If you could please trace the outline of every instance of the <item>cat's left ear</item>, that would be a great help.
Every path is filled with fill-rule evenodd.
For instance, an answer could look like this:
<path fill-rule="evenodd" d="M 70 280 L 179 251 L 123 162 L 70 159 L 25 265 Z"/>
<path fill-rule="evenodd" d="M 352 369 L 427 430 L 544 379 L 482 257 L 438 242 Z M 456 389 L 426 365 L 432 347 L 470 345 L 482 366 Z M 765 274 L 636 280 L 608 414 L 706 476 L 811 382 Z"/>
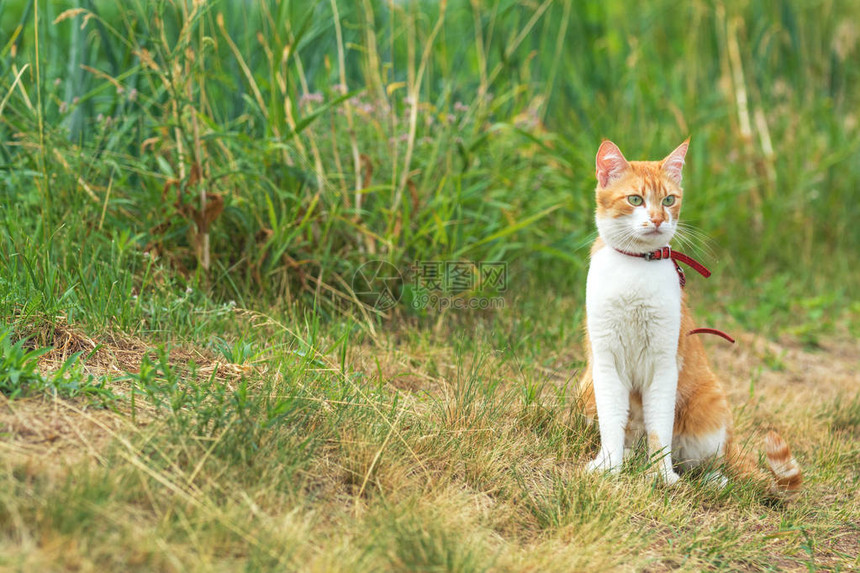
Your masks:
<path fill-rule="evenodd" d="M 690 139 L 689 137 L 662 161 L 661 165 L 662 169 L 666 175 L 680 185 L 682 178 L 682 169 L 685 163 L 685 156 L 689 146 Z"/>

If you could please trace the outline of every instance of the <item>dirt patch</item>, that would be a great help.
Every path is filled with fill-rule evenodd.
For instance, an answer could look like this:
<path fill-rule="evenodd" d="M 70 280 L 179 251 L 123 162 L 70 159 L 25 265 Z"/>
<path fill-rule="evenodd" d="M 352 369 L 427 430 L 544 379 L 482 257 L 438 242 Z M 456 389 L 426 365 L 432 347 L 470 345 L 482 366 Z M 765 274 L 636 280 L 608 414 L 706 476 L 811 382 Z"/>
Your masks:
<path fill-rule="evenodd" d="M 68 465 L 89 458 L 101 463 L 103 453 L 114 435 L 129 423 L 124 416 L 110 411 L 91 408 L 83 401 L 69 401 L 46 395 L 12 401 L 0 395 L 0 432 L 3 436 L 0 446 L 5 452 L 4 457 L 9 461 L 32 465 L 38 458 L 44 461 L 44 468 L 49 468 L 53 474 Z"/>
<path fill-rule="evenodd" d="M 810 406 L 830 401 L 845 395 L 856 395 L 860 386 L 860 343 L 855 340 L 830 340 L 822 342 L 818 348 L 812 349 L 804 346 L 796 340 L 786 339 L 775 342 L 754 334 L 742 334 L 734 346 L 717 340 L 705 342 L 714 369 L 723 380 L 734 404 L 759 394 L 777 399 L 788 407 L 808 410 Z"/>
<path fill-rule="evenodd" d="M 57 371 L 75 352 L 81 352 L 81 359 L 85 372 L 100 376 L 115 376 L 139 372 L 141 364 L 146 355 L 155 360 L 156 353 L 153 347 L 139 338 L 119 333 L 107 333 L 95 339 L 60 320 L 53 328 L 51 337 L 46 344 L 54 348 L 40 358 L 40 365 L 43 371 L 50 372 Z M 183 344 L 170 347 L 168 361 L 171 367 L 186 368 L 192 363 L 196 365 L 198 372 L 204 375 L 211 375 L 216 369 L 222 378 L 234 378 L 249 374 L 254 370 L 249 366 L 229 363 L 220 359 L 210 350 L 191 345 Z"/>
<path fill-rule="evenodd" d="M 76 353 L 81 353 L 78 363 L 84 374 L 93 376 L 104 381 L 105 388 L 122 399 L 104 402 L 88 397 L 67 399 L 45 392 L 12 400 L 0 394 L 0 449 L 6 461 L 21 467 L 40 468 L 39 472 L 56 475 L 69 465 L 88 458 L 99 463 L 109 444 L 118 436 L 127 435 L 157 419 L 158 411 L 144 400 L 137 400 L 133 414 L 128 398 L 131 391 L 130 375 L 138 374 L 145 356 L 154 361 L 159 360 L 152 346 L 137 338 L 116 333 L 107 333 L 96 339 L 60 320 L 52 329 L 33 339 L 36 343 L 49 345 L 54 348 L 39 358 L 39 369 L 46 378 L 52 376 Z M 171 347 L 167 361 L 171 367 L 184 375 L 190 371 L 193 363 L 197 379 L 207 379 L 213 376 L 232 391 L 243 377 L 259 377 L 266 372 L 260 366 L 227 363 L 209 350 L 189 345 Z"/>

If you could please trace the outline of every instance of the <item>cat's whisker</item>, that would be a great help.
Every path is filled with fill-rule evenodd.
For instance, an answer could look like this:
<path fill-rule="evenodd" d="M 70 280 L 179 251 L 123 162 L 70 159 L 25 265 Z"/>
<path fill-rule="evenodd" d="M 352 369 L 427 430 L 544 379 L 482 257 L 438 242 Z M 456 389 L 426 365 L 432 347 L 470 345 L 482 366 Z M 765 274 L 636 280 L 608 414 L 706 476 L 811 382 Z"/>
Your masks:
<path fill-rule="evenodd" d="M 713 243 L 713 240 L 707 235 L 703 233 L 697 231 L 693 229 L 681 228 L 676 231 L 681 235 L 687 238 L 693 239 L 704 244 L 709 245 Z"/>
<path fill-rule="evenodd" d="M 588 234 L 578 245 L 574 247 L 574 252 L 578 252 L 582 250 L 590 247 L 599 236 L 599 231 L 595 230 Z"/>
<path fill-rule="evenodd" d="M 622 246 L 621 250 L 627 251 L 631 251 L 635 245 L 636 241 L 636 237 L 635 232 L 629 229 L 625 229 L 625 233 L 620 237 L 620 242 Z"/>
<path fill-rule="evenodd" d="M 691 234 L 703 240 L 711 241 L 712 239 L 708 234 L 702 231 L 694 225 L 687 223 L 683 223 L 679 222 L 677 226 L 678 229 L 686 233 Z"/>
<path fill-rule="evenodd" d="M 699 252 L 704 253 L 707 257 L 712 259 L 716 258 L 716 252 L 711 245 L 715 242 L 705 233 L 688 224 L 678 224 L 675 238 L 683 245 L 694 252 Z"/>

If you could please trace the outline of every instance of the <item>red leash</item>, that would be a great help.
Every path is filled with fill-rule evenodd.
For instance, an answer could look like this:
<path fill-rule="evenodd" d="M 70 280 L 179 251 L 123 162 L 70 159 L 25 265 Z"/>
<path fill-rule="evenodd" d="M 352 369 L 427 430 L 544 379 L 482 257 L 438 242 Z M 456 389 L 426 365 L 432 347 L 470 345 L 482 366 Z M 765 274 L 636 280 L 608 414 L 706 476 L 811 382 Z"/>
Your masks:
<path fill-rule="evenodd" d="M 681 262 L 691 267 L 704 277 L 708 279 L 711 275 L 710 270 L 700 263 L 691 257 L 679 252 L 670 250 L 670 256 L 672 260 Z"/>
<path fill-rule="evenodd" d="M 689 331 L 686 335 L 701 334 L 710 334 L 717 335 L 734 344 L 736 340 L 723 331 L 717 329 L 709 328 L 697 328 Z"/>
<path fill-rule="evenodd" d="M 711 271 L 698 261 L 689 256 L 671 249 L 667 246 L 660 249 L 643 253 L 632 253 L 615 249 L 618 252 L 625 255 L 644 259 L 647 261 L 657 261 L 665 259 L 671 259 L 675 264 L 676 270 L 678 274 L 681 287 L 685 287 L 686 283 L 686 277 L 684 272 L 678 263 L 683 263 L 689 266 L 705 278 L 711 277 Z M 700 334 L 711 334 L 719 336 L 732 343 L 736 343 L 734 339 L 726 333 L 720 330 L 711 328 L 697 328 L 688 332 L 687 335 Z"/>

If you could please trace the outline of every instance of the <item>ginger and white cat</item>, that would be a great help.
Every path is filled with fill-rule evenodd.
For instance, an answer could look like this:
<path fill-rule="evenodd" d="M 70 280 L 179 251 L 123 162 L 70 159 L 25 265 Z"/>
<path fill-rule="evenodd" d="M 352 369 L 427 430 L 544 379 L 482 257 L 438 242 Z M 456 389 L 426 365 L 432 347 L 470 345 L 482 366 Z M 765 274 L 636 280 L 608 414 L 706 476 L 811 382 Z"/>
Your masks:
<path fill-rule="evenodd" d="M 645 254 L 661 250 L 664 254 L 677 229 L 683 197 L 682 172 L 689 139 L 661 161 L 627 161 L 616 144 L 604 140 L 596 155 L 596 220 L 599 236 L 592 247 L 586 292 L 588 366 L 582 381 L 587 416 L 598 419 L 601 443 L 597 457 L 587 465 L 590 470 L 619 471 L 626 451 L 644 436 L 660 477 L 669 485 L 680 479 L 674 468 L 684 471 L 709 461 L 724 462 L 730 473 L 760 480 L 768 479 L 752 459 L 742 453 L 734 440 L 732 417 L 724 390 L 710 368 L 699 336 L 688 336 L 695 326 L 683 292 L 676 261 L 669 258 L 657 259 Z M 798 490 L 802 481 L 801 472 L 783 439 L 771 431 L 766 438 L 767 459 L 774 479 L 769 480 L 773 491 L 784 495 Z"/>

